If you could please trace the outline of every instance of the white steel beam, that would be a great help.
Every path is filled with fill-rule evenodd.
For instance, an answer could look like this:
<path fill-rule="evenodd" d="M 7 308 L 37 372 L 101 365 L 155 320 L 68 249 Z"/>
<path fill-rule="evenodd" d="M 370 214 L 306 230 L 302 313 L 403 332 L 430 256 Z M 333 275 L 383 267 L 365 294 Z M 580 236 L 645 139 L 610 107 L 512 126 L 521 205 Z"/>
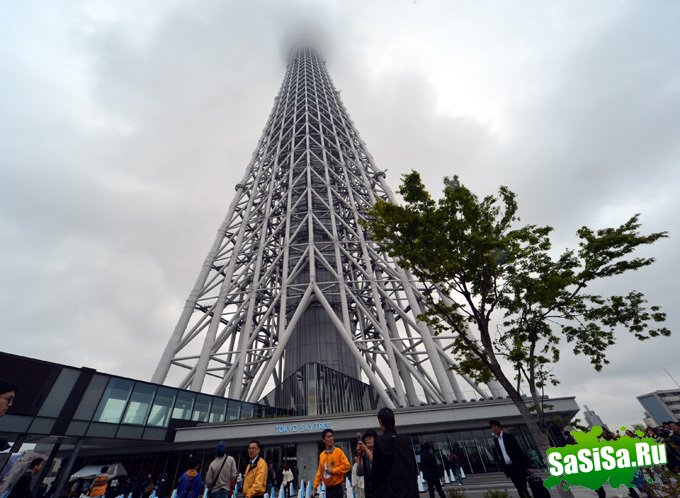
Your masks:
<path fill-rule="evenodd" d="M 446 349 L 448 339 L 439 339 L 418 317 L 423 307 L 422 295 L 409 274 L 375 246 L 360 224 L 377 198 L 395 202 L 394 196 L 363 143 L 329 76 L 323 61 L 313 50 L 304 49 L 292 54 L 285 76 L 262 135 L 180 317 L 151 380 L 160 384 L 173 376 L 181 385 L 254 402 L 283 381 L 282 375 L 298 368 L 291 358 L 309 359 L 286 350 L 292 339 L 303 342 L 315 325 L 323 328 L 323 334 L 339 334 L 340 339 L 327 355 L 343 354 L 352 361 L 358 379 L 368 381 L 386 406 L 414 406 L 424 402 L 447 403 L 464 399 Z M 322 364 L 328 359 L 321 353 L 317 361 Z"/>

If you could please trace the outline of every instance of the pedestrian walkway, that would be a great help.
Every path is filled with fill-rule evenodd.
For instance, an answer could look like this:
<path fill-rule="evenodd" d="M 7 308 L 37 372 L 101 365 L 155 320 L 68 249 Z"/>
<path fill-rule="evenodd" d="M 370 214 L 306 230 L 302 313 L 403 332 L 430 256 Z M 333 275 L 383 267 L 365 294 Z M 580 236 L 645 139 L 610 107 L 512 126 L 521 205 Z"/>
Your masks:
<path fill-rule="evenodd" d="M 502 473 L 486 473 L 468 476 L 465 480 L 463 485 L 461 486 L 456 483 L 443 486 L 446 494 L 449 489 L 455 489 L 464 493 L 466 498 L 483 498 L 485 493 L 489 490 L 495 489 L 500 490 L 506 490 L 511 498 L 520 498 L 511 481 Z M 563 493 L 555 489 L 550 490 L 551 497 L 558 498 L 569 496 L 576 498 L 597 498 L 597 494 L 593 491 L 582 487 L 570 487 L 571 495 Z M 608 498 L 628 498 L 628 493 L 624 487 L 614 490 L 606 484 L 604 488 Z M 426 498 L 429 496 L 426 490 L 424 493 L 420 493 L 421 498 Z"/>

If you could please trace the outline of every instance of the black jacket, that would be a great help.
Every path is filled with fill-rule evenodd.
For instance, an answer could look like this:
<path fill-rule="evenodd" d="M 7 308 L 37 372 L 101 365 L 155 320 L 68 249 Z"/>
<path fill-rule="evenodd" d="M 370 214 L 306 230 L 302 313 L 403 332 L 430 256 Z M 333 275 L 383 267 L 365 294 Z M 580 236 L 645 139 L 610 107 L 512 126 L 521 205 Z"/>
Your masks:
<path fill-rule="evenodd" d="M 417 482 L 418 470 L 414 455 L 407 439 L 397 435 L 395 429 L 386 429 L 384 433 L 376 439 L 373 455 L 371 478 L 373 489 L 374 498 L 419 498 Z"/>
<path fill-rule="evenodd" d="M 422 452 L 421 455 L 421 460 L 423 475 L 424 479 L 429 482 L 433 482 L 439 480 L 439 469 L 438 464 L 434 455 L 430 452 Z"/>
<path fill-rule="evenodd" d="M 30 470 L 25 472 L 18 480 L 9 494 L 7 498 L 33 498 L 33 494 L 31 492 L 31 488 L 32 474 Z"/>
<path fill-rule="evenodd" d="M 502 435 L 505 449 L 512 463 L 514 470 L 526 472 L 529 466 L 527 457 L 514 436 L 506 431 L 502 431 Z M 508 467 L 505 462 L 498 439 L 498 437 L 494 437 L 494 443 L 503 469 L 507 477 L 509 477 Z"/>
<path fill-rule="evenodd" d="M 372 461 L 369 461 L 368 457 L 364 454 L 362 457 L 362 464 L 364 480 L 364 494 L 365 498 L 374 498 L 373 482 L 372 475 Z"/>

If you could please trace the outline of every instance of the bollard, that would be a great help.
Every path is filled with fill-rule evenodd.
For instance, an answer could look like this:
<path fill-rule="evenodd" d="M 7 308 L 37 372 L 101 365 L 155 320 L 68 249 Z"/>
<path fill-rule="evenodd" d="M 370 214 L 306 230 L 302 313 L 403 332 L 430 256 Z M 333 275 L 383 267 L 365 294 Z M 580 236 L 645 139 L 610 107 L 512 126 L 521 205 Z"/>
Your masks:
<path fill-rule="evenodd" d="M 423 481 L 422 475 L 418 475 L 417 479 L 418 487 L 419 492 L 422 493 L 426 491 L 424 484 L 424 479 Z"/>

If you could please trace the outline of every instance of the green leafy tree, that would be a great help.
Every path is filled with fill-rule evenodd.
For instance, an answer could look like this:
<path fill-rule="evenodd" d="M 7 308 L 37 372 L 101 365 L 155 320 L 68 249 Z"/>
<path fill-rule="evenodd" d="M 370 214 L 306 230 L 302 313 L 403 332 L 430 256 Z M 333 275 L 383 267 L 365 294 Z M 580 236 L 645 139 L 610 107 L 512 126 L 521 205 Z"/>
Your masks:
<path fill-rule="evenodd" d="M 666 317 L 658 306 L 648 306 L 643 292 L 632 291 L 625 295 L 604 296 L 590 291 L 591 284 L 648 266 L 655 259 L 632 256 L 634 250 L 668 236 L 665 231 L 642 236 L 637 214 L 621 226 L 594 231 L 585 227 L 578 230 L 579 246 L 556 256 L 551 252 L 550 226 L 518 225 L 516 195 L 505 187 L 501 187 L 497 196 L 477 197 L 456 178 L 445 178 L 443 197 L 436 202 L 425 188 L 418 173 L 414 171 L 404 176 L 399 191 L 405 201 L 403 206 L 380 200 L 375 204 L 365 224 L 380 247 L 423 284 L 426 309 L 421 318 L 438 332 L 446 332 L 454 337 L 452 350 L 458 371 L 483 384 L 496 378 L 518 408 L 542 452 L 549 447 L 541 401 L 543 388 L 558 381 L 551 372 L 551 366 L 559 361 L 562 342 L 569 343 L 575 354 L 586 356 L 597 372 L 607 363 L 607 348 L 615 343 L 615 332 L 623 328 L 640 340 L 669 335 L 670 331 L 662 325 Z M 531 394 L 529 402 L 519 393 L 520 380 L 525 381 Z"/>

